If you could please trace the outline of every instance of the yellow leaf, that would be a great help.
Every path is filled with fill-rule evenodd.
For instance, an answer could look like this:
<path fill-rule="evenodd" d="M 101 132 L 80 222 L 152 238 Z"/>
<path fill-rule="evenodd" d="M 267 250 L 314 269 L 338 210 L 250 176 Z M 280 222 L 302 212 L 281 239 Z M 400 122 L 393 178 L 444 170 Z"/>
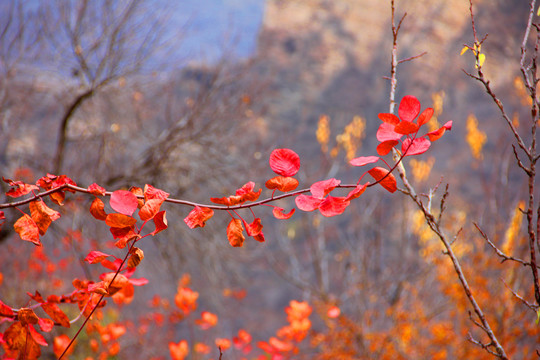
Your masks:
<path fill-rule="evenodd" d="M 481 67 L 482 67 L 485 61 L 485 54 L 481 53 L 478 56 L 478 66 Z"/>
<path fill-rule="evenodd" d="M 460 54 L 461 55 L 462 55 L 469 49 L 468 46 L 464 46 L 461 51 Z"/>

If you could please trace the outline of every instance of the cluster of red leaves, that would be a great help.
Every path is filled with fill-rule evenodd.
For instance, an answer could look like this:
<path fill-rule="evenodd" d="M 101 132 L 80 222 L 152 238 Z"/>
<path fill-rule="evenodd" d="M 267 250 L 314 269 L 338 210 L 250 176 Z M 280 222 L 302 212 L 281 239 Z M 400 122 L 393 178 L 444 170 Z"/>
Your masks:
<path fill-rule="evenodd" d="M 169 194 L 146 184 L 145 189 L 135 188 L 115 191 L 110 195 L 109 205 L 114 212 L 107 213 L 103 201 L 98 197 L 106 195 L 105 189 L 93 183 L 86 191 L 96 196 L 90 207 L 90 212 L 96 219 L 104 221 L 109 227 L 117 247 L 122 249 L 129 245 L 129 249 L 124 259 L 119 259 L 112 255 L 98 251 L 90 251 L 84 260 L 91 264 L 100 264 L 108 270 L 100 275 L 100 281 L 96 282 L 77 279 L 73 281 L 74 291 L 66 296 L 50 295 L 46 300 L 37 292 L 28 295 L 36 304 L 30 307 L 14 310 L 0 301 L 0 316 L 12 323 L 0 337 L 2 345 L 7 354 L 5 358 L 14 358 L 37 359 L 41 353 L 40 347 L 49 345 L 33 325 L 38 325 L 42 332 L 50 332 L 54 325 L 70 327 L 70 320 L 57 304 L 77 304 L 82 315 L 89 317 L 96 308 L 105 306 L 106 302 L 102 301 L 102 297 L 111 297 L 116 304 L 125 304 L 131 302 L 134 295 L 134 286 L 141 286 L 147 283 L 146 279 L 133 279 L 132 275 L 144 257 L 143 251 L 133 245 L 144 237 L 159 233 L 167 228 L 166 213 L 159 209 Z M 30 215 L 24 213 L 15 223 L 15 230 L 23 240 L 30 241 L 37 245 L 41 245 L 39 236 L 44 235 L 51 223 L 60 217 L 60 213 L 49 208 L 41 197 L 33 195 L 37 198 L 29 203 Z M 13 188 L 7 194 L 13 197 L 23 196 L 40 187 L 44 189 L 55 204 L 62 205 L 65 199 L 64 184 L 76 185 L 72 180 L 64 176 L 57 177 L 50 174 L 38 180 L 35 186 L 5 179 Z M 54 352 L 63 352 L 67 345 L 65 339 L 59 338 L 54 343 Z M 145 235 L 141 235 L 143 228 L 150 220 L 154 223 L 156 229 Z M 41 318 L 33 311 L 39 307 L 51 318 Z M 138 217 L 143 223 L 139 228 L 133 215 L 138 208 Z"/>

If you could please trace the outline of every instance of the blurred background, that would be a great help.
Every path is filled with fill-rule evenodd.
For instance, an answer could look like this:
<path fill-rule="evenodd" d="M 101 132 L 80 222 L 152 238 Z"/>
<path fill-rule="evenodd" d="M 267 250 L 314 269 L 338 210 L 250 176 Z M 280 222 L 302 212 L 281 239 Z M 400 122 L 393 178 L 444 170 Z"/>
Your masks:
<path fill-rule="evenodd" d="M 151 184 L 170 193 L 172 197 L 209 204 L 209 198 L 227 196 L 250 180 L 260 187 L 273 175 L 267 161 L 273 148 L 287 147 L 299 153 L 302 164 L 298 177 L 302 188 L 333 176 L 354 184 L 361 173 L 347 164 L 352 157 L 375 155 L 378 113 L 388 112 L 390 63 L 392 43 L 390 3 L 386 1 L 354 0 L 206 0 L 202 1 L 128 0 L 66 0 L 42 1 L 5 0 L 0 3 L 0 175 L 32 183 L 47 173 L 66 174 L 83 188 L 95 182 L 109 190 Z M 266 340 L 287 322 L 283 310 L 292 299 L 309 301 L 313 307 L 311 335 L 297 358 L 458 358 L 487 356 L 464 338 L 475 329 L 467 314 L 467 306 L 450 264 L 414 207 L 403 196 L 372 187 L 340 216 L 326 219 L 318 213 L 297 213 L 288 221 L 275 220 L 264 206 L 253 211 L 263 220 L 266 243 L 257 243 L 250 237 L 242 249 L 231 248 L 226 237 L 227 213 L 217 213 L 204 229 L 189 230 L 183 221 L 191 209 L 165 204 L 170 229 L 138 243 L 146 255 L 135 276 L 149 279 L 149 285 L 136 288 L 133 301 L 104 311 L 104 323 L 118 322 L 133 330 L 119 338 L 120 350 L 108 358 L 169 358 L 168 343 L 185 339 L 213 346 L 213 338 L 231 338 L 243 327 L 257 340 Z M 396 5 L 397 19 L 407 13 L 400 31 L 397 57 L 404 59 L 428 52 L 420 58 L 399 65 L 397 99 L 414 94 L 424 107 L 436 109 L 428 128 L 434 129 L 453 119 L 454 128 L 425 154 L 406 161 L 407 170 L 419 193 L 450 184 L 446 226 L 451 235 L 463 228 L 456 246 L 478 297 L 494 321 L 495 328 L 516 358 L 530 358 L 539 339 L 533 320 L 500 281 L 501 277 L 515 289 L 529 295 L 524 268 L 500 264 L 471 224 L 476 221 L 498 245 L 507 246 L 519 256 L 527 251 L 518 206 L 528 190 L 513 157 L 511 135 L 482 88 L 462 71 L 474 71 L 472 52 L 459 55 L 464 45 L 473 43 L 468 2 L 463 0 L 401 0 Z M 104 269 L 81 262 L 91 248 L 115 253 L 107 227 L 93 219 L 87 210 L 92 198 L 69 194 L 61 217 L 43 238 L 44 248 L 21 242 L 11 228 L 17 214 L 6 212 L 7 221 L 0 234 L 1 301 L 17 308 L 28 302 L 26 292 L 68 293 L 74 277 L 96 279 Z M 519 128 L 527 134 L 528 101 L 519 74 L 519 48 L 529 8 L 525 1 L 477 1 L 474 6 L 478 30 L 489 35 L 482 49 L 486 56 L 485 71 Z M 189 286 L 199 293 L 198 308 L 219 315 L 219 325 L 205 331 L 192 324 L 198 313 L 181 321 L 172 317 L 178 283 L 185 273 L 191 276 Z M 83 359 L 98 354 L 84 342 L 91 333 L 82 338 L 72 358 Z M 192 349 L 190 359 L 218 358 L 214 346 L 209 354 Z M 338 305 L 343 315 L 336 321 L 325 316 L 327 307 Z M 294 207 L 293 199 L 275 204 L 288 210 Z M 2 184 L 1 203 L 6 202 L 7 184 Z M 232 349 L 227 358 L 240 358 L 240 351 Z"/>

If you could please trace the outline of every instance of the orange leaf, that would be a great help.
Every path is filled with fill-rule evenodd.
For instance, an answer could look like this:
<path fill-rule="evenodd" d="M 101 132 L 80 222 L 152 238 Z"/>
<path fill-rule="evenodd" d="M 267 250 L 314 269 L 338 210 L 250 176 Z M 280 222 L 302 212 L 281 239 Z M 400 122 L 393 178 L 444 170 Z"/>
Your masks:
<path fill-rule="evenodd" d="M 32 218 L 38 227 L 40 235 L 44 235 L 52 222 L 60 218 L 60 213 L 50 208 L 42 201 L 32 201 L 29 206 Z"/>
<path fill-rule="evenodd" d="M 227 237 L 232 247 L 240 247 L 242 246 L 245 239 L 244 235 L 243 234 L 243 229 L 242 222 L 240 219 L 234 218 L 229 222 L 227 229 Z"/>
<path fill-rule="evenodd" d="M 17 319 L 21 322 L 23 326 L 25 326 L 29 324 L 36 324 L 40 321 L 38 317 L 32 309 L 28 308 L 20 308 L 17 314 Z"/>
<path fill-rule="evenodd" d="M 134 268 L 138 266 L 144 257 L 144 251 L 136 247 L 133 247 L 132 251 L 127 263 L 128 268 Z"/>
<path fill-rule="evenodd" d="M 166 229 L 167 229 L 168 225 L 166 217 L 166 211 L 164 210 L 165 211 L 161 211 L 154 216 L 153 221 L 155 225 L 155 230 L 150 234 L 153 235 L 153 236 L 162 231 Z"/>
<path fill-rule="evenodd" d="M 346 197 L 345 199 L 349 201 L 353 199 L 355 199 L 362 195 L 366 189 L 369 183 L 368 183 L 361 185 L 357 185 L 357 187 L 351 191 L 349 193 Z"/>
<path fill-rule="evenodd" d="M 289 213 L 283 213 L 284 209 L 279 207 L 274 207 L 273 210 L 273 214 L 275 218 L 280 219 L 287 219 L 291 218 L 295 211 L 294 207 Z"/>
<path fill-rule="evenodd" d="M 331 306 L 327 311 L 327 316 L 330 318 L 337 318 L 340 314 L 341 313 L 340 309 L 336 306 Z"/>
<path fill-rule="evenodd" d="M 54 325 L 54 321 L 50 319 L 43 318 L 39 318 L 38 324 L 41 330 L 45 332 L 49 332 L 53 329 Z"/>
<path fill-rule="evenodd" d="M 151 199 L 155 199 L 166 200 L 170 194 L 162 190 L 156 188 L 151 185 L 147 184 L 146 184 L 144 189 L 144 193 L 145 201 L 147 201 Z"/>
<path fill-rule="evenodd" d="M 25 182 L 19 181 L 15 181 L 2 177 L 3 181 L 7 183 L 12 187 L 15 187 L 6 192 L 6 196 L 14 197 L 14 198 L 22 196 L 27 194 L 33 190 L 37 190 L 39 189 L 36 185 L 28 184 L 23 183 Z"/>
<path fill-rule="evenodd" d="M 90 213 L 98 220 L 102 220 L 102 221 L 106 220 L 107 216 L 107 215 L 104 209 L 104 204 L 102 200 L 98 198 L 95 198 L 92 203 L 90 207 Z"/>
<path fill-rule="evenodd" d="M 53 350 L 57 358 L 58 357 L 59 358 L 70 343 L 70 339 L 66 334 L 62 334 L 62 335 L 57 336 L 54 338 L 53 345 Z M 72 345 L 65 355 L 69 355 L 73 352 L 74 348 L 73 343 Z"/>
<path fill-rule="evenodd" d="M 41 353 L 41 349 L 34 339 L 29 329 L 32 326 L 24 326 L 19 322 L 14 322 L 3 334 L 3 340 L 8 349 L 13 350 L 18 352 L 18 359 L 36 359 L 40 357 Z"/>
<path fill-rule="evenodd" d="M 148 199 L 142 207 L 139 212 L 139 216 L 142 221 L 146 221 L 153 218 L 159 211 L 161 206 L 164 201 L 165 200 L 159 199 Z"/>
<path fill-rule="evenodd" d="M 214 211 L 212 209 L 204 207 L 195 206 L 195 207 L 188 215 L 183 221 L 192 229 L 199 227 L 204 227 L 207 221 L 214 215 Z"/>
<path fill-rule="evenodd" d="M 181 340 L 180 342 L 176 344 L 172 342 L 169 343 L 169 348 L 171 356 L 173 360 L 184 360 L 187 356 L 189 353 L 189 349 L 188 344 L 186 340 Z"/>
<path fill-rule="evenodd" d="M 386 169 L 379 167 L 375 167 L 367 172 L 382 186 L 387 190 L 392 193 L 397 190 L 397 183 L 395 178 L 393 174 Z"/>
<path fill-rule="evenodd" d="M 50 302 L 46 302 L 41 305 L 42 309 L 50 316 L 52 320 L 64 327 L 65 327 L 69 328 L 70 326 L 69 318 L 67 316 L 56 304 Z"/>
<path fill-rule="evenodd" d="M 451 130 L 452 126 L 452 121 L 449 121 L 440 128 L 434 131 L 427 133 L 427 134 L 429 137 L 430 141 L 434 142 L 435 141 L 442 137 L 446 130 Z"/>
<path fill-rule="evenodd" d="M 124 214 L 116 213 L 110 213 L 112 214 L 108 214 L 105 221 L 108 226 L 117 228 L 121 228 L 130 227 L 136 224 L 136 219 L 130 216 Z"/>
<path fill-rule="evenodd" d="M 251 224 L 245 224 L 247 234 L 250 236 L 256 236 L 260 233 L 261 233 L 263 227 L 261 223 L 261 219 L 260 218 L 256 218 Z"/>
<path fill-rule="evenodd" d="M 231 344 L 231 341 L 227 339 L 221 338 L 217 338 L 215 341 L 216 346 L 222 351 L 225 351 L 230 348 Z"/>
<path fill-rule="evenodd" d="M 206 330 L 217 325 L 218 321 L 218 317 L 214 314 L 207 311 L 203 311 L 201 314 L 201 319 L 194 320 L 196 321 L 194 322 L 202 328 L 200 329 Z"/>
<path fill-rule="evenodd" d="M 15 222 L 14 226 L 14 230 L 18 233 L 22 240 L 29 241 L 41 247 L 41 243 L 39 239 L 39 229 L 37 225 L 29 215 L 25 214 Z"/>
<path fill-rule="evenodd" d="M 140 210 L 144 204 L 144 200 L 138 197 L 139 196 L 144 196 L 144 194 L 143 189 L 142 189 L 139 187 L 132 187 L 128 190 L 131 192 L 135 195 L 137 196 L 138 203 L 138 207 Z"/>
<path fill-rule="evenodd" d="M 299 184 L 298 180 L 294 178 L 290 177 L 276 176 L 276 177 L 269 179 L 265 184 L 266 187 L 271 190 L 276 189 L 280 191 L 285 192 L 291 191 L 297 188 Z"/>

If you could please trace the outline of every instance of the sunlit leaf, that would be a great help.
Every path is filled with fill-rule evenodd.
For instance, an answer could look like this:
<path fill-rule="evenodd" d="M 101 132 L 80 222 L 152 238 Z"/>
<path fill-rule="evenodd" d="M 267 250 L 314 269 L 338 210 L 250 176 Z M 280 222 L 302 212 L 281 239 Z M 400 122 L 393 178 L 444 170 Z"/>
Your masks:
<path fill-rule="evenodd" d="M 150 199 L 148 200 L 147 200 L 139 211 L 139 216 L 142 221 L 146 221 L 152 219 L 160 210 L 161 206 L 164 201 L 163 199 Z"/>
<path fill-rule="evenodd" d="M 146 183 L 144 190 L 144 196 L 146 201 L 150 199 L 157 199 L 166 200 L 170 194 L 162 190 L 156 188 L 151 185 L 147 184 Z"/>
<path fill-rule="evenodd" d="M 406 135 L 413 134 L 419 131 L 419 126 L 416 124 L 412 122 L 406 121 L 402 121 L 402 122 L 395 126 L 394 131 L 399 134 Z"/>
<path fill-rule="evenodd" d="M 377 153 L 381 156 L 384 156 L 388 154 L 399 142 L 398 140 L 388 140 L 382 142 L 378 145 L 376 149 Z"/>
<path fill-rule="evenodd" d="M 92 203 L 90 207 L 90 212 L 94 218 L 98 219 L 99 220 L 105 221 L 107 217 L 107 213 L 105 212 L 105 208 L 104 204 L 102 200 L 98 198 L 95 198 Z"/>
<path fill-rule="evenodd" d="M 245 239 L 243 232 L 242 220 L 236 218 L 232 218 L 227 227 L 227 237 L 231 246 L 236 247 L 241 247 Z"/>
<path fill-rule="evenodd" d="M 430 141 L 433 142 L 437 140 L 442 137 L 444 133 L 448 130 L 449 132 L 452 128 L 453 121 L 449 121 L 446 123 L 440 128 L 434 131 L 427 133 L 427 137 L 428 136 Z"/>
<path fill-rule="evenodd" d="M 92 251 L 88 253 L 89 254 L 85 257 L 84 261 L 86 261 L 91 264 L 101 263 L 103 260 L 111 255 L 98 251 Z"/>
<path fill-rule="evenodd" d="M 97 183 L 92 183 L 87 189 L 91 194 L 98 196 L 104 196 L 106 192 L 106 190 L 102 187 L 96 184 Z"/>
<path fill-rule="evenodd" d="M 419 127 L 423 125 L 428 122 L 432 117 L 434 113 L 434 109 L 432 108 L 426 108 L 420 115 L 418 118 L 417 124 Z"/>
<path fill-rule="evenodd" d="M 118 213 L 111 213 L 109 214 L 108 214 L 105 221 L 108 226 L 118 228 L 130 227 L 136 224 L 136 219 L 130 216 L 124 214 Z"/>
<path fill-rule="evenodd" d="M 460 54 L 461 55 L 463 55 L 468 49 L 469 51 L 469 47 L 468 46 L 464 46 L 461 51 Z"/>
<path fill-rule="evenodd" d="M 343 213 L 347 207 L 351 203 L 344 197 L 334 197 L 329 195 L 323 200 L 319 206 L 319 209 L 322 215 L 328 217 L 335 216 Z"/>
<path fill-rule="evenodd" d="M 136 247 L 133 247 L 133 248 L 128 259 L 127 266 L 130 268 L 134 268 L 138 266 L 144 257 L 144 251 Z"/>
<path fill-rule="evenodd" d="M 394 130 L 395 126 L 387 123 L 381 123 L 376 134 L 376 137 L 379 142 L 382 142 L 390 140 L 400 140 L 403 135 L 395 132 Z"/>
<path fill-rule="evenodd" d="M 430 148 L 431 143 L 427 138 L 421 137 L 423 138 L 418 138 L 412 139 L 408 138 L 403 141 L 402 148 L 402 154 L 405 156 L 419 155 L 425 152 Z"/>
<path fill-rule="evenodd" d="M 337 186 L 341 183 L 341 181 L 337 179 L 333 178 L 330 179 L 316 182 L 312 185 L 311 184 L 310 190 L 312 194 L 315 198 L 317 198 L 321 199 L 328 194 Z"/>
<path fill-rule="evenodd" d="M 407 121 L 412 122 L 418 115 L 421 109 L 421 105 L 417 98 L 410 95 L 408 95 L 403 97 L 400 103 L 398 110 L 398 114 L 399 118 L 403 121 Z"/>
<path fill-rule="evenodd" d="M 262 231 L 263 227 L 261 223 L 261 219 L 260 218 L 256 218 L 253 222 L 249 224 L 245 223 L 246 233 L 250 236 L 257 236 Z"/>
<path fill-rule="evenodd" d="M 388 172 L 390 171 L 382 167 L 377 167 L 372 169 L 368 172 L 377 182 L 387 190 L 392 193 L 397 190 L 397 183 L 395 178 L 393 174 Z"/>
<path fill-rule="evenodd" d="M 354 166 L 362 166 L 373 163 L 377 162 L 380 158 L 377 156 L 367 156 L 365 157 L 361 157 L 355 158 L 349 161 L 350 164 Z"/>
<path fill-rule="evenodd" d="M 399 119 L 396 115 L 389 113 L 379 113 L 378 115 L 379 119 L 385 123 L 392 124 L 390 125 L 395 125 L 399 124 L 400 120 Z"/>
<path fill-rule="evenodd" d="M 25 184 L 24 182 L 20 181 L 15 181 L 2 177 L 3 181 L 7 183 L 8 183 L 9 186 L 14 187 L 7 192 L 6 191 L 6 195 L 14 198 L 22 196 L 27 194 L 33 190 L 37 190 L 39 189 L 36 185 L 30 184 Z"/>
<path fill-rule="evenodd" d="M 192 229 L 199 227 L 204 227 L 207 221 L 214 215 L 214 211 L 212 209 L 204 207 L 195 206 L 195 208 L 190 212 L 186 218 L 184 218 L 184 222 Z"/>
<path fill-rule="evenodd" d="M 57 304 L 49 302 L 48 302 L 41 304 L 42 309 L 45 311 L 54 322 L 59 324 L 64 327 L 69 328 L 70 326 L 69 318 L 67 316 L 58 306 Z"/>
<path fill-rule="evenodd" d="M 41 247 L 41 243 L 39 237 L 39 229 L 37 225 L 31 217 L 27 214 L 23 214 L 23 216 L 16 221 L 14 225 L 14 229 L 19 235 L 22 240 L 29 241 Z"/>
<path fill-rule="evenodd" d="M 295 202 L 297 206 L 300 210 L 307 211 L 312 211 L 318 208 L 318 207 L 322 201 L 322 199 L 311 196 L 300 194 L 295 198 Z"/>
<path fill-rule="evenodd" d="M 110 199 L 110 206 L 116 211 L 121 214 L 131 216 L 138 206 L 138 201 L 136 196 L 132 192 L 125 190 L 117 190 L 112 193 Z"/>
<path fill-rule="evenodd" d="M 346 200 L 351 201 L 349 200 L 355 199 L 362 195 L 365 191 L 367 189 L 367 185 L 369 185 L 369 183 L 368 183 L 361 185 L 357 185 L 357 187 L 349 192 L 345 199 Z"/>
<path fill-rule="evenodd" d="M 289 213 L 283 213 L 284 209 L 279 207 L 274 207 L 273 210 L 273 214 L 275 218 L 280 219 L 287 219 L 291 218 L 295 211 L 294 207 Z"/>
<path fill-rule="evenodd" d="M 53 341 L 53 351 L 57 358 L 59 358 L 70 343 L 70 338 L 65 334 L 61 334 L 63 335 L 56 336 Z M 75 347 L 72 345 L 65 355 L 69 355 L 74 352 Z"/>
<path fill-rule="evenodd" d="M 151 235 L 155 235 L 160 232 L 168 228 L 168 223 L 166 217 L 166 211 L 164 210 L 158 213 L 153 217 L 153 221 L 155 225 L 155 229 L 151 234 Z"/>
<path fill-rule="evenodd" d="M 52 222 L 60 218 L 60 213 L 50 208 L 41 200 L 39 200 L 30 202 L 29 207 L 31 214 L 32 218 L 38 227 L 40 235 L 44 235 Z"/>
<path fill-rule="evenodd" d="M 169 342 L 169 348 L 170 354 L 173 360 L 184 360 L 187 356 L 189 353 L 189 348 L 188 344 L 186 340 L 182 340 L 178 343 Z"/>
<path fill-rule="evenodd" d="M 292 177 L 290 177 L 276 176 L 276 177 L 269 179 L 265 184 L 266 187 L 271 190 L 276 189 L 280 191 L 285 192 L 291 191 L 297 188 L 299 184 L 298 180 Z"/>
<path fill-rule="evenodd" d="M 269 163 L 272 170 L 279 175 L 287 177 L 294 176 L 298 171 L 300 167 L 300 159 L 298 155 L 293 151 L 289 149 L 276 149 L 272 151 L 270 156 Z"/>

